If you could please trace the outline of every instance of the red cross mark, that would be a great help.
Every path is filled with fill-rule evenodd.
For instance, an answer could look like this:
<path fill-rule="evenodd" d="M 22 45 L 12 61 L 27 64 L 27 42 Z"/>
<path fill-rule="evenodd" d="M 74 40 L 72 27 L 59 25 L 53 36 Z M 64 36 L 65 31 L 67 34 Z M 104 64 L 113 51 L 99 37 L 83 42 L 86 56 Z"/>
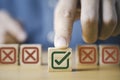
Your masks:
<path fill-rule="evenodd" d="M 11 47 L 4 47 L 0 48 L 0 63 L 5 64 L 14 64 L 16 61 L 16 49 Z"/>
<path fill-rule="evenodd" d="M 12 61 L 13 60 L 10 56 L 10 55 L 13 51 L 8 52 L 10 53 L 6 53 L 3 49 L 3 53 L 7 56 L 3 58 L 3 60 L 4 62 L 6 58 L 8 58 Z"/>
<path fill-rule="evenodd" d="M 93 47 L 81 47 L 79 51 L 79 59 L 80 63 L 85 64 L 94 64 L 96 61 L 96 49 Z"/>
<path fill-rule="evenodd" d="M 23 63 L 30 64 L 34 64 L 39 62 L 39 52 L 38 48 L 34 47 L 24 47 L 22 51 L 22 59 Z"/>
<path fill-rule="evenodd" d="M 114 47 L 104 47 L 102 50 L 102 62 L 106 64 L 117 64 L 119 61 L 119 57 L 118 48 Z"/>
<path fill-rule="evenodd" d="M 83 53 L 86 55 L 83 59 L 84 61 L 87 57 L 88 58 L 91 60 L 93 60 L 90 55 L 93 51 L 92 49 L 89 53 L 86 53 L 83 49 Z"/>
<path fill-rule="evenodd" d="M 25 51 L 29 56 L 24 60 L 29 60 L 27 59 L 32 58 L 33 60 L 37 60 L 32 56 L 35 52 L 35 50 L 31 53 L 29 53 L 26 49 Z"/>

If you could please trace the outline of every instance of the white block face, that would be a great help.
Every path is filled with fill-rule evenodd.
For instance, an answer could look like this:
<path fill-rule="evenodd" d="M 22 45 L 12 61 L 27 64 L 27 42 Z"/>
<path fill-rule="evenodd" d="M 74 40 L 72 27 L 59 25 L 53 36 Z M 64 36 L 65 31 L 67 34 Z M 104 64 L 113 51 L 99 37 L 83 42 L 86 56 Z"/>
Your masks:
<path fill-rule="evenodd" d="M 18 65 L 18 44 L 0 44 L 0 64 L 6 64 L 7 65 L 14 64 Z"/>
<path fill-rule="evenodd" d="M 100 51 L 99 49 L 100 53 L 99 51 L 100 55 L 100 60 L 99 58 L 100 65 L 105 65 L 103 66 L 108 65 L 118 65 L 120 62 L 119 63 L 120 59 L 119 61 L 120 55 L 119 46 L 117 45 L 100 45 L 99 47 Z"/>
<path fill-rule="evenodd" d="M 96 68 L 98 63 L 98 49 L 96 45 L 79 45 L 77 48 L 77 56 L 76 54 L 77 62 L 76 60 L 77 64 L 78 69 L 79 68 L 84 68 L 82 69 L 86 68 L 84 69 L 89 68 L 91 67 L 92 68 Z"/>
<path fill-rule="evenodd" d="M 60 71 L 71 71 L 72 69 L 72 62 L 71 64 L 72 60 L 71 61 L 72 53 L 72 49 L 70 48 L 64 49 L 50 48 L 48 50 L 48 71 L 53 71 L 51 72 Z"/>
<path fill-rule="evenodd" d="M 20 47 L 20 65 L 32 65 L 32 64 L 36 65 L 40 65 L 41 63 L 41 45 L 39 44 L 22 44 Z"/>

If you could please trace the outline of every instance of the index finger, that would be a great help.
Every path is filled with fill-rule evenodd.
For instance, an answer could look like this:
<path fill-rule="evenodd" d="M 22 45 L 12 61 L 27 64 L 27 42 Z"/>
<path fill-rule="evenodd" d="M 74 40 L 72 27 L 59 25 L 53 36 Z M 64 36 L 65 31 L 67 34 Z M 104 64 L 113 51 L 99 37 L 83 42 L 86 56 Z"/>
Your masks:
<path fill-rule="evenodd" d="M 72 30 L 72 28 L 74 20 L 76 9 L 77 5 L 76 7 L 77 3 L 77 0 L 59 0 L 58 4 L 55 11 L 54 20 L 54 24 L 55 36 L 54 43 L 55 47 L 60 48 L 67 48 L 69 44 L 71 36 Z"/>

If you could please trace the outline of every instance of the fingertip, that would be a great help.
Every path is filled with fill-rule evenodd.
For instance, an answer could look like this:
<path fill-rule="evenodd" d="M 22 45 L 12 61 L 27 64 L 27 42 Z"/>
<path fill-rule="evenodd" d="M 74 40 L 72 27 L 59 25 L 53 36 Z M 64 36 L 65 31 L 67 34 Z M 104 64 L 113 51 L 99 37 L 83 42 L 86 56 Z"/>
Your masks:
<path fill-rule="evenodd" d="M 118 36 L 120 33 L 120 26 L 117 26 L 113 33 L 112 34 L 113 37 Z M 118 22 L 118 24 L 119 24 L 119 23 Z"/>
<path fill-rule="evenodd" d="M 57 37 L 59 38 L 55 38 L 54 42 L 54 46 L 57 48 L 67 48 L 68 47 L 68 43 L 66 39 L 63 37 Z"/>
<path fill-rule="evenodd" d="M 84 37 L 83 35 L 83 38 L 84 42 L 89 43 L 95 43 L 97 40 L 97 38 L 92 38 Z"/>
<path fill-rule="evenodd" d="M 105 40 L 114 35 L 115 36 L 117 34 L 113 34 L 116 27 L 117 21 L 115 20 L 109 20 L 108 22 L 104 22 L 106 21 L 104 20 L 100 34 L 99 39 L 101 40 Z"/>
<path fill-rule="evenodd" d="M 92 43 L 96 42 L 96 41 L 98 38 L 98 27 L 99 13 L 99 1 L 97 0 L 89 0 L 91 1 L 87 0 L 81 0 L 81 23 L 82 31 L 82 35 L 84 42 L 88 43 Z"/>
<path fill-rule="evenodd" d="M 100 40 L 105 40 L 109 37 L 104 36 L 100 36 L 99 39 Z"/>
<path fill-rule="evenodd" d="M 89 43 L 93 43 L 97 41 L 98 37 L 98 21 L 96 20 L 90 19 L 86 19 L 88 20 L 83 21 L 85 20 L 81 20 L 82 24 L 82 37 L 84 41 L 84 42 Z"/>
<path fill-rule="evenodd" d="M 114 37 L 118 35 L 118 33 L 113 33 L 112 36 Z"/>
<path fill-rule="evenodd" d="M 20 36 L 16 38 L 18 38 L 18 41 L 23 42 L 27 39 L 27 33 L 23 32 L 20 32 L 19 35 Z"/>

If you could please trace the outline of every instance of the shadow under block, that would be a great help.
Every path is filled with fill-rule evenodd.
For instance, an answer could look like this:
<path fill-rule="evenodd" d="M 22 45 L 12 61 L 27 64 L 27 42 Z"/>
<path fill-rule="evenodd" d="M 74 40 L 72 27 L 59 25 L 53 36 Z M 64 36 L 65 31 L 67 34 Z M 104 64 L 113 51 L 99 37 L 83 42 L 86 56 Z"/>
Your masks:
<path fill-rule="evenodd" d="M 18 44 L 0 44 L 0 65 L 4 64 L 5 65 L 14 65 L 12 64 L 18 65 Z"/>
<path fill-rule="evenodd" d="M 76 59 L 77 61 L 76 62 L 77 66 L 75 66 L 79 69 L 97 69 L 98 67 L 98 49 L 97 45 L 79 45 L 76 50 Z"/>
<path fill-rule="evenodd" d="M 23 44 L 21 45 L 20 46 L 20 65 L 32 65 L 32 64 L 36 65 L 40 65 L 41 63 L 41 59 L 42 61 L 41 56 L 42 56 L 41 53 L 41 45 L 39 44 Z"/>
<path fill-rule="evenodd" d="M 99 60 L 100 64 L 99 62 L 100 66 L 111 66 L 109 65 L 114 66 L 119 65 L 120 61 L 120 55 L 119 46 L 117 45 L 99 45 L 99 56 L 100 54 Z"/>
<path fill-rule="evenodd" d="M 48 48 L 48 71 L 51 72 L 64 71 L 62 72 L 67 71 L 72 71 L 72 49 L 70 48 L 64 49 L 52 48 Z"/>

